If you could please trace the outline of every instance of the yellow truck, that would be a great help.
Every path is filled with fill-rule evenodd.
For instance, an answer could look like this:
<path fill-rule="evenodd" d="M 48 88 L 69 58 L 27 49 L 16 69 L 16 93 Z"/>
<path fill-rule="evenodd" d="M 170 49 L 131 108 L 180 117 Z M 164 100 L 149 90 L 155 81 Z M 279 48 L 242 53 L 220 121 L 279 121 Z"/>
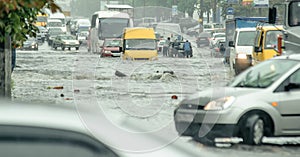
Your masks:
<path fill-rule="evenodd" d="M 278 51 L 278 37 L 283 35 L 283 26 L 269 25 L 263 25 L 261 26 L 257 26 L 257 31 L 255 40 L 255 44 L 253 53 L 253 57 L 252 62 L 253 60 L 253 65 L 257 64 L 263 61 L 274 57 L 280 55 Z"/>
<path fill-rule="evenodd" d="M 127 60 L 155 60 L 158 58 L 157 47 L 155 32 L 153 28 L 138 27 L 135 27 L 131 28 L 125 28 L 123 32 L 123 37 L 122 41 L 123 45 L 120 49 L 122 53 L 122 59 Z"/>

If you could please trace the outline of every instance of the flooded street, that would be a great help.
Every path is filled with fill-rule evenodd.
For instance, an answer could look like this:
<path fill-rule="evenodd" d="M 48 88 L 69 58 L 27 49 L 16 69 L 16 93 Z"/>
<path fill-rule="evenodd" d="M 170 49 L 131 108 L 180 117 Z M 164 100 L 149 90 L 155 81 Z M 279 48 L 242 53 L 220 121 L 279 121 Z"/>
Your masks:
<path fill-rule="evenodd" d="M 13 81 L 13 90 L 12 92 L 14 101 L 20 101 L 44 103 L 52 103 L 64 105 L 73 105 L 77 107 L 79 116 L 81 110 L 89 110 L 98 113 L 99 117 L 104 118 L 106 123 L 110 123 L 114 128 L 127 133 L 156 134 L 166 135 L 169 142 L 179 140 L 188 144 L 195 148 L 203 150 L 204 154 L 213 152 L 216 156 L 226 153 L 230 156 L 241 156 L 245 155 L 258 156 L 296 156 L 300 151 L 298 147 L 294 145 L 290 146 L 270 145 L 256 146 L 255 147 L 238 144 L 228 148 L 222 148 L 208 147 L 194 141 L 186 137 L 178 137 L 174 127 L 173 112 L 179 102 L 192 93 L 211 87 L 215 87 L 223 85 L 233 78 L 233 74 L 229 70 L 229 68 L 223 65 L 221 58 L 211 58 L 209 48 L 196 48 L 194 44 L 194 58 L 174 58 L 164 57 L 160 54 L 159 59 L 155 61 L 124 61 L 119 58 L 101 58 L 96 54 L 89 53 L 85 47 L 81 47 L 79 51 L 73 50 L 69 51 L 53 50 L 46 44 L 41 45 L 39 51 L 17 51 L 17 67 L 13 73 L 12 77 Z M 290 139 L 269 139 L 265 138 L 265 143 L 280 144 L 285 140 L 290 141 Z M 88 123 L 90 117 L 81 117 L 93 135 L 93 129 Z M 300 138 L 294 138 L 295 143 L 300 143 Z"/>

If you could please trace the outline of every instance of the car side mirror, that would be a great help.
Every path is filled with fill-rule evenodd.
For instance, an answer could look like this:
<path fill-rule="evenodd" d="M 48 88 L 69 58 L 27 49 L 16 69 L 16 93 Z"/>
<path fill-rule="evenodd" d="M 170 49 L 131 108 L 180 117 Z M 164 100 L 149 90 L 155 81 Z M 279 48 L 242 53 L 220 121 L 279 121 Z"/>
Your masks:
<path fill-rule="evenodd" d="M 294 83 L 290 83 L 284 87 L 285 92 L 286 91 L 289 91 L 293 89 L 300 89 L 300 84 Z"/>
<path fill-rule="evenodd" d="M 235 47 L 234 42 L 233 41 L 229 41 L 228 46 L 231 47 Z"/>

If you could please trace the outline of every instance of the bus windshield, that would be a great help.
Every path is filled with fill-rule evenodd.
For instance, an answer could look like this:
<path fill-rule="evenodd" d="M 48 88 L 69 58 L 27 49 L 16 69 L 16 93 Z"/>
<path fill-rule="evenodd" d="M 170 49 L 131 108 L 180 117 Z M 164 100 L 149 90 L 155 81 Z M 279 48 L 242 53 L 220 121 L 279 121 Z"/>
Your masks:
<path fill-rule="evenodd" d="M 121 18 L 107 18 L 105 19 L 99 19 L 99 39 L 112 38 L 117 38 L 122 36 L 123 29 L 127 27 L 129 27 L 129 19 Z"/>

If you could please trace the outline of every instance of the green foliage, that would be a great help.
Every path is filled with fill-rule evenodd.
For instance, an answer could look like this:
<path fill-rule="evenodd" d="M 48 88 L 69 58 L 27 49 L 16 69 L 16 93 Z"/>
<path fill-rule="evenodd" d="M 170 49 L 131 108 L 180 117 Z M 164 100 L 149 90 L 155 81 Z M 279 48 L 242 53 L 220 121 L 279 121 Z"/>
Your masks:
<path fill-rule="evenodd" d="M 43 8 L 47 8 L 51 9 L 52 12 L 55 12 L 60 9 L 54 2 L 54 0 L 0 0 L 0 42 L 5 42 L 5 35 L 7 35 L 11 36 L 14 46 L 18 46 L 18 43 L 22 43 L 26 39 L 26 35 L 33 36 L 35 36 L 38 29 L 37 28 L 34 24 L 38 18 L 36 16 L 40 11 L 41 13 Z"/>

